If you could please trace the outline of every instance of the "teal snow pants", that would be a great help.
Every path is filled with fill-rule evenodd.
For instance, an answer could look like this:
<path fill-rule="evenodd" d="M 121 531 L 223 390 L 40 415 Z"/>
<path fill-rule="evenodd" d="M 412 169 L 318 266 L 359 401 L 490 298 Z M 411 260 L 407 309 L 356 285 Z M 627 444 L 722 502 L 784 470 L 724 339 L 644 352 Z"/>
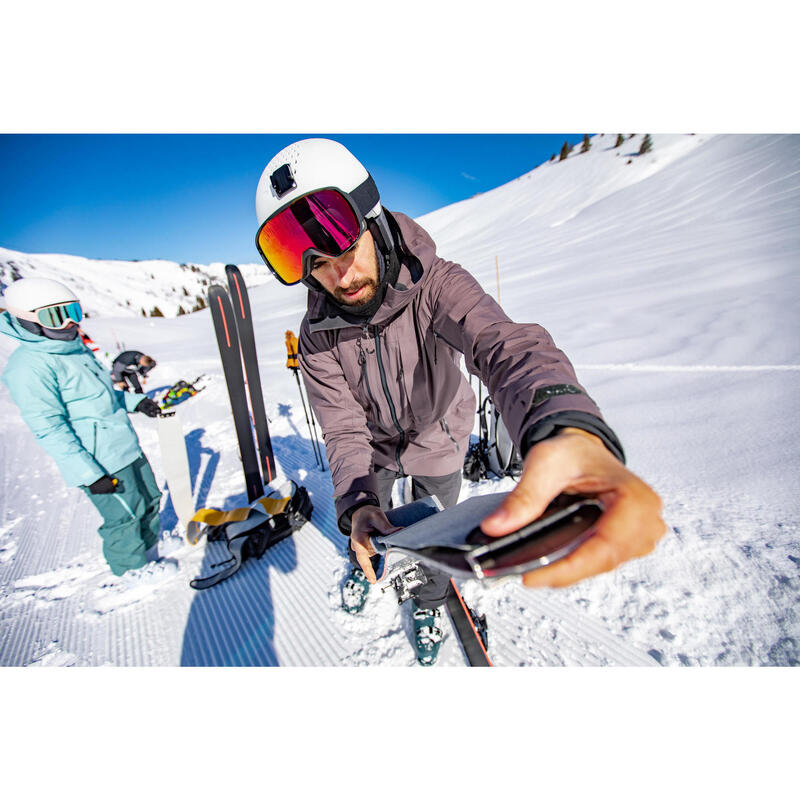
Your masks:
<path fill-rule="evenodd" d="M 158 542 L 160 531 L 160 519 L 159 515 L 161 492 L 146 457 L 142 455 L 136 461 L 113 474 L 119 481 L 117 492 L 110 494 L 92 494 L 87 487 L 81 487 L 105 520 L 98 531 L 103 541 L 103 554 L 114 575 L 121 575 L 128 570 L 140 568 L 146 564 L 145 551 Z"/>

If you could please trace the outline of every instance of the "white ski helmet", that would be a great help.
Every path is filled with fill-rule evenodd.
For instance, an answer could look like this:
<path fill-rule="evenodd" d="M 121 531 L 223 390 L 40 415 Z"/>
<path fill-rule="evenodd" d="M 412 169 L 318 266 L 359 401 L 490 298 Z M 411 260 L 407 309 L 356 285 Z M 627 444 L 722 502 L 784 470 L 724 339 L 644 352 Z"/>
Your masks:
<path fill-rule="evenodd" d="M 256 211 L 260 233 L 263 224 L 298 199 L 312 192 L 327 189 L 335 189 L 344 194 L 367 224 L 382 252 L 387 255 L 393 250 L 394 245 L 375 182 L 364 166 L 340 142 L 322 138 L 311 138 L 298 141 L 282 149 L 269 161 L 260 178 L 256 193 Z M 263 259 L 271 266 L 259 247 Z"/>
<path fill-rule="evenodd" d="M 5 290 L 3 295 L 8 312 L 17 318 L 40 324 L 44 323 L 37 312 L 42 309 L 55 306 L 80 306 L 80 302 L 72 290 L 58 281 L 42 278 L 24 278 L 13 282 Z M 68 324 L 68 319 L 61 325 L 55 325 L 49 324 L 44 326 L 56 328 Z M 81 320 L 71 317 L 76 322 Z"/>

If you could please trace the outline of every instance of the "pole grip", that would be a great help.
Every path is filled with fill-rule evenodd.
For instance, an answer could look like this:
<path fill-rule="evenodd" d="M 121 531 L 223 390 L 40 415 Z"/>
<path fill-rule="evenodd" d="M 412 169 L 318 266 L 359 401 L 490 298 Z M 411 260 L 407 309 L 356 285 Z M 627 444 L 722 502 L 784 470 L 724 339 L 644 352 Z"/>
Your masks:
<path fill-rule="evenodd" d="M 298 339 L 291 330 L 286 330 L 285 339 L 287 350 L 287 368 L 296 370 L 299 369 L 298 354 Z"/>

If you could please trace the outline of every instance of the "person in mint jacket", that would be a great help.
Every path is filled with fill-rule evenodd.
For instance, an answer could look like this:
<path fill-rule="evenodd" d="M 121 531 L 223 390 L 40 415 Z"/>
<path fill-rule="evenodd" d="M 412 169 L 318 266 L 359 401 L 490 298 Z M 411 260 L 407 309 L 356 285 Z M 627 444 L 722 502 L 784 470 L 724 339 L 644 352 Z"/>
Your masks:
<path fill-rule="evenodd" d="M 7 311 L 0 314 L 0 332 L 19 342 L 19 347 L 11 353 L 2 377 L 29 428 L 45 451 L 53 458 L 68 485 L 82 488 L 104 519 L 98 531 L 103 541 L 103 554 L 115 576 L 144 568 L 148 560 L 145 552 L 157 544 L 160 533 L 159 513 L 161 493 L 127 414 L 136 411 L 155 417 L 161 412 L 153 399 L 115 390 L 106 369 L 97 360 L 78 335 L 82 312 L 78 299 L 69 288 L 54 280 L 27 277 L 9 285 L 3 295 Z"/>

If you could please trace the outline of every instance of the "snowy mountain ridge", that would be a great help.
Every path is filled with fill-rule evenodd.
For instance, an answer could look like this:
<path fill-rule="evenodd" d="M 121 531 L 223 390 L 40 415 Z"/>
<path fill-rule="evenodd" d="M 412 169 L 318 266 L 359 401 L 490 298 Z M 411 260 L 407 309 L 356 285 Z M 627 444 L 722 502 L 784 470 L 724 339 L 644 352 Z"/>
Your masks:
<path fill-rule="evenodd" d="M 205 265 L 158 260 L 131 261 L 90 259 L 79 256 L 59 254 L 28 254 L 0 247 L 0 290 L 11 281 L 21 278 L 36 277 L 58 280 L 70 287 L 80 299 L 88 317 L 113 317 L 150 316 L 155 307 L 165 316 L 172 317 L 204 307 L 208 286 L 215 283 L 226 284 L 224 264 L 216 263 Z M 254 264 L 238 265 L 249 286 L 258 286 L 273 279 L 264 265 Z"/>
<path fill-rule="evenodd" d="M 614 147 L 616 135 L 598 134 L 590 138 L 590 150 L 584 153 L 577 144 L 564 161 L 548 161 L 507 183 L 469 199 L 445 207 L 420 217 L 417 221 L 431 233 L 442 251 L 451 253 L 453 244 L 465 248 L 486 238 L 489 233 L 493 243 L 502 242 L 503 237 L 522 228 L 531 233 L 538 228 L 556 227 L 565 223 L 593 204 L 649 178 L 711 139 L 710 135 L 652 134 L 653 150 L 642 156 L 637 155 L 643 137 L 639 135 L 628 136 L 619 147 Z M 508 208 L 517 205 L 523 209 L 521 214 L 508 214 Z"/>

